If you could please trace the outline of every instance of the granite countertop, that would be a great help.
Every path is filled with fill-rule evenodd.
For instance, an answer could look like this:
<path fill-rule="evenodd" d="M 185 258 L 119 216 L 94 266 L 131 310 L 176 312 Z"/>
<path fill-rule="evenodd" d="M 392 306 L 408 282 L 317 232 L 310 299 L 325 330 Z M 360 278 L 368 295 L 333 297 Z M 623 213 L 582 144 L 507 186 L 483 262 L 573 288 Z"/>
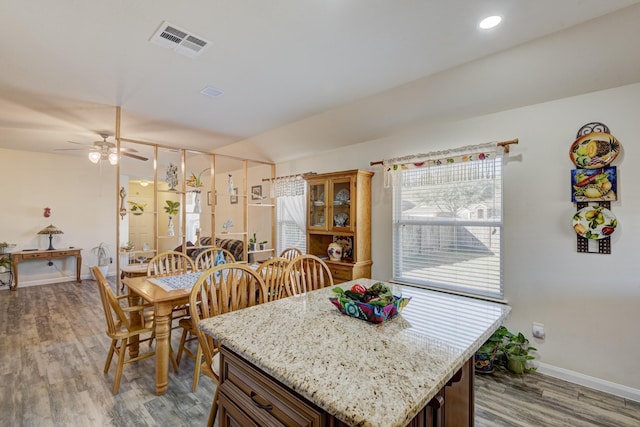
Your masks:
<path fill-rule="evenodd" d="M 411 300 L 399 316 L 381 324 L 373 324 L 341 314 L 327 299 L 334 294 L 329 288 L 256 306 L 204 320 L 200 326 L 205 332 L 220 340 L 225 346 L 329 413 L 351 425 L 377 427 L 404 426 L 418 413 L 503 322 L 510 312 L 510 306 L 411 287 L 392 285 Z M 345 289 L 357 282 L 370 287 L 377 280 L 359 279 L 337 285 Z"/>

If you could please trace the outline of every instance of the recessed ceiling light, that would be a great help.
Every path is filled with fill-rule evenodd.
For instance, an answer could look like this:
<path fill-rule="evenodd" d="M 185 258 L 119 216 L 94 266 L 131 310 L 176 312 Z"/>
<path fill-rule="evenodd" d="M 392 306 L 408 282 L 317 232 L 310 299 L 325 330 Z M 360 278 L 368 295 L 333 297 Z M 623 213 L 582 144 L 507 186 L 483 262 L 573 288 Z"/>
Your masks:
<path fill-rule="evenodd" d="M 480 22 L 479 27 L 483 29 L 489 29 L 494 27 L 498 25 L 502 21 L 502 17 L 501 16 L 493 15 L 495 16 L 490 16 L 484 19 Z"/>

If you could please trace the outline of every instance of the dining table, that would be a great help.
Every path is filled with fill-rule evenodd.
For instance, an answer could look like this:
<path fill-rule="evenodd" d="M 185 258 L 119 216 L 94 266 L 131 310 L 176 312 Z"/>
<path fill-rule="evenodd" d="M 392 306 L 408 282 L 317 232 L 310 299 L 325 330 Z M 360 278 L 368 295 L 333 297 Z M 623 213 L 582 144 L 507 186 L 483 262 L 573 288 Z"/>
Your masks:
<path fill-rule="evenodd" d="M 155 364 L 155 393 L 160 396 L 168 390 L 168 375 L 170 356 L 170 339 L 172 312 L 174 307 L 188 303 L 191 289 L 200 273 L 188 273 L 179 275 L 172 275 L 160 277 L 126 277 L 121 281 L 129 288 L 128 299 L 130 305 L 139 305 L 141 299 L 153 305 L 155 324 L 156 351 Z M 139 349 L 137 339 L 132 339 L 130 349 L 130 357 L 137 356 Z M 130 320 L 134 324 L 141 324 L 140 312 L 132 312 Z"/>

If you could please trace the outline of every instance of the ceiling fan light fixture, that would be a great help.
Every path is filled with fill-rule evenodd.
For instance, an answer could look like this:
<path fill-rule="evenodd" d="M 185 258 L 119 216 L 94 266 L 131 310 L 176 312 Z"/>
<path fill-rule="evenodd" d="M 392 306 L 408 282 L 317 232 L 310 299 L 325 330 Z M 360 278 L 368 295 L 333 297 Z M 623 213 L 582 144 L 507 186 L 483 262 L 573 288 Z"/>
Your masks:
<path fill-rule="evenodd" d="M 112 165 L 116 165 L 118 161 L 118 154 L 115 152 L 110 152 L 108 156 L 109 163 Z"/>
<path fill-rule="evenodd" d="M 101 155 L 99 152 L 95 151 L 91 151 L 88 155 L 89 160 L 93 163 L 96 164 L 100 161 L 101 157 Z"/>

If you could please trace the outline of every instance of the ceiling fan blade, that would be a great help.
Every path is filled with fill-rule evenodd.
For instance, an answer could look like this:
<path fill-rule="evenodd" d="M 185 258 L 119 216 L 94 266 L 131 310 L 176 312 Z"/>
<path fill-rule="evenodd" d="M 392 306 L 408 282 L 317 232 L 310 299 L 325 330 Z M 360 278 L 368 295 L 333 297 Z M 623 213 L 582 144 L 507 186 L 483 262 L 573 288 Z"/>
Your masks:
<path fill-rule="evenodd" d="M 142 156 L 121 151 L 121 155 L 139 160 L 146 161 L 149 159 L 147 158 Z"/>
<path fill-rule="evenodd" d="M 121 147 L 120 150 L 122 152 L 132 153 L 136 153 L 139 151 L 133 148 L 125 147 Z"/>
<path fill-rule="evenodd" d="M 53 151 L 84 151 L 90 149 L 90 147 L 85 147 L 87 148 L 54 148 Z"/>

